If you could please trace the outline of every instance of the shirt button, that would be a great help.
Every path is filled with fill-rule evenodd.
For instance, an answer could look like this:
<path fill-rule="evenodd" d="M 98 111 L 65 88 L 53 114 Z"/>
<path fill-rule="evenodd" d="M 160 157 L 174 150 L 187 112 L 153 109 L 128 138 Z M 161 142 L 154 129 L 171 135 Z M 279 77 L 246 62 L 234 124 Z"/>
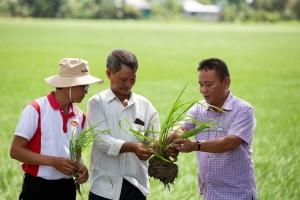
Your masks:
<path fill-rule="evenodd" d="M 209 156 L 208 154 L 207 158 L 211 157 Z"/>

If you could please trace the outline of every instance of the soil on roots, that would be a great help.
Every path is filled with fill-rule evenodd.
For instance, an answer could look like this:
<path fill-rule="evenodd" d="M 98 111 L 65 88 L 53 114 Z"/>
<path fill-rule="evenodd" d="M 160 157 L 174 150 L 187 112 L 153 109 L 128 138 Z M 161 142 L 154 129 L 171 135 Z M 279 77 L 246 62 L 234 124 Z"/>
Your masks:
<path fill-rule="evenodd" d="M 148 170 L 149 176 L 159 180 L 163 183 L 165 187 L 167 186 L 170 192 L 170 184 L 173 184 L 178 175 L 178 167 L 176 164 L 167 162 L 160 159 L 155 156 L 153 156 L 153 157 L 149 159 L 149 163 Z"/>

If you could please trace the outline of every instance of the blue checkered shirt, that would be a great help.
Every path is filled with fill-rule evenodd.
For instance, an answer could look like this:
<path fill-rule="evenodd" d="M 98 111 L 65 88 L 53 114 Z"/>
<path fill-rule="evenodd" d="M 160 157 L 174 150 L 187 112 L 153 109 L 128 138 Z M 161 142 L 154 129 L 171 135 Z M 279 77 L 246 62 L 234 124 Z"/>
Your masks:
<path fill-rule="evenodd" d="M 252 148 L 253 132 L 256 125 L 256 121 L 253 108 L 250 104 L 236 97 L 229 93 L 229 94 L 222 108 L 226 113 L 214 111 L 198 104 L 193 106 L 188 112 L 188 115 L 196 117 L 199 120 L 205 121 L 207 119 L 217 119 L 216 131 L 200 132 L 195 137 L 196 140 L 210 140 L 229 135 L 234 135 L 240 138 L 244 141 L 236 150 L 223 153 L 210 153 L 198 151 L 196 153 L 198 168 L 198 192 L 203 195 L 203 200 L 249 200 L 258 200 L 258 194 L 255 180 L 254 165 L 252 157 Z M 183 125 L 189 130 L 195 128 L 196 125 L 188 122 L 183 122 Z M 205 101 L 200 102 L 207 105 Z"/>

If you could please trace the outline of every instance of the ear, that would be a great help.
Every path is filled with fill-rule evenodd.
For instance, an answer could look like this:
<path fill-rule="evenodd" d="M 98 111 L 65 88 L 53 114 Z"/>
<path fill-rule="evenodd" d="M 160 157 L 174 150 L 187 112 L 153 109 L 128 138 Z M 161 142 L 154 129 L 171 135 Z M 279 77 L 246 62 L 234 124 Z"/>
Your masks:
<path fill-rule="evenodd" d="M 110 69 L 106 69 L 106 74 L 108 78 L 109 79 L 110 79 L 112 72 Z"/>
<path fill-rule="evenodd" d="M 231 79 L 228 77 L 226 77 L 223 81 L 224 87 L 225 89 L 229 89 L 230 83 L 231 83 Z"/>

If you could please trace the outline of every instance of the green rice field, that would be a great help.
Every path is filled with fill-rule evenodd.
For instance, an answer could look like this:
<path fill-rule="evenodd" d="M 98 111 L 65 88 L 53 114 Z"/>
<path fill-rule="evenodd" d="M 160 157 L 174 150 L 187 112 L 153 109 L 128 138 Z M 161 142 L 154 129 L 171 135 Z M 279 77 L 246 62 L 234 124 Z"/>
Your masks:
<path fill-rule="evenodd" d="M 0 153 L 0 200 L 16 200 L 21 190 L 23 173 L 19 162 L 10 158 L 9 151 L 15 128 L 22 110 L 27 103 L 35 99 L 48 94 L 53 89 L 45 83 L 44 78 L 57 74 L 59 59 L 66 57 L 78 57 L 89 61 L 89 66 L 92 75 L 102 78 L 105 82 L 101 85 L 92 85 L 83 102 L 77 105 L 85 112 L 88 99 L 94 94 L 109 87 L 109 82 L 105 74 L 107 56 L 114 48 L 125 48 L 135 53 L 139 62 L 136 84 L 133 91 L 147 97 L 160 113 L 162 123 L 183 87 L 188 83 L 182 99 L 202 99 L 197 80 L 197 66 L 202 59 L 216 57 L 225 61 L 229 68 L 232 80 L 230 89 L 233 94 L 251 103 L 255 110 L 257 121 L 257 126 L 254 134 L 253 155 L 259 199 L 264 200 L 300 200 L 300 107 L 296 104 L 300 102 L 300 23 L 256 24 L 210 23 L 199 22 L 145 21 L 56 20 L 48 19 L 9 19 L 1 18 L 0 23 L 0 112 L 0 134 L 1 138 Z M 147 200 L 192 200 L 203 199 L 197 193 L 196 162 L 195 153 L 179 155 L 179 176 L 169 192 L 159 181 L 150 178 L 151 192 Z M 90 147 L 83 152 L 85 164 L 89 166 Z M 89 183 L 83 185 L 83 199 L 88 199 Z"/>

